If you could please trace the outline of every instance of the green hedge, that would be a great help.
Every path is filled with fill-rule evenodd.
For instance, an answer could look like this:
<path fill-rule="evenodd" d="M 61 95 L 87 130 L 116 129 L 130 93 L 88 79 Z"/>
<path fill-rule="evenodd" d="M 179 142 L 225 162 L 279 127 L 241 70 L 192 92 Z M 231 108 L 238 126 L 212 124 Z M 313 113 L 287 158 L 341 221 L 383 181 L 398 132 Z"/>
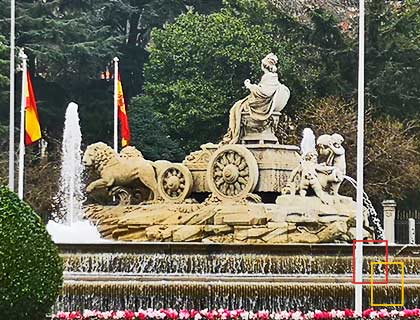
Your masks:
<path fill-rule="evenodd" d="M 45 319 L 45 315 L 50 309 L 61 289 L 63 272 L 63 262 L 59 255 L 58 249 L 51 239 L 39 217 L 30 206 L 23 202 L 12 192 L 7 188 L 0 185 L 0 318 L 9 320 L 20 319 Z"/>

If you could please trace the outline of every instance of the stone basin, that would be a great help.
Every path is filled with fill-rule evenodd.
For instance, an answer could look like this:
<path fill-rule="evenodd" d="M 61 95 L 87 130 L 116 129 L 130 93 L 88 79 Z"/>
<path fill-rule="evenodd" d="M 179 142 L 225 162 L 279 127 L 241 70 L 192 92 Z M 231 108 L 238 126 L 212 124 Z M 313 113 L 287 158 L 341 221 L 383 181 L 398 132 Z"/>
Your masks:
<path fill-rule="evenodd" d="M 55 305 L 54 310 L 74 310 L 87 308 L 104 310 L 170 307 L 175 308 L 241 308 L 253 310 L 269 309 L 273 311 L 283 309 L 341 309 L 353 307 L 354 287 L 352 283 L 352 244 L 290 244 L 262 245 L 183 243 L 132 243 L 117 242 L 104 244 L 60 244 L 60 250 L 65 262 L 64 288 Z M 420 246 L 410 246 L 392 245 L 389 249 L 389 261 L 403 261 L 405 265 L 405 308 L 419 307 L 420 273 Z M 387 303 L 399 303 L 401 292 L 401 278 L 397 266 L 390 267 L 389 286 L 375 286 L 375 301 Z M 368 272 L 369 261 L 385 261 L 383 245 L 365 245 L 364 250 L 365 257 L 364 272 Z M 369 285 L 364 287 L 364 307 L 368 307 Z"/>

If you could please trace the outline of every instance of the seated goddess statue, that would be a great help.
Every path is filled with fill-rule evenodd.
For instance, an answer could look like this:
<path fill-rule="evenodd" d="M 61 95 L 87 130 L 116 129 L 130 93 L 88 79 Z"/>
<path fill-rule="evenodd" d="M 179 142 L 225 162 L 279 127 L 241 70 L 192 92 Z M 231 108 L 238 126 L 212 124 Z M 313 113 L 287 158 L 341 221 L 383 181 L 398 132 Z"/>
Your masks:
<path fill-rule="evenodd" d="M 223 139 L 223 144 L 234 144 L 239 142 L 241 131 L 241 120 L 242 112 L 248 113 L 252 119 L 259 121 L 264 121 L 270 118 L 273 112 L 279 112 L 285 107 L 290 96 L 290 91 L 286 86 L 280 83 L 278 79 L 277 69 L 278 57 L 270 52 L 261 62 L 261 68 L 264 73 L 259 84 L 252 84 L 249 79 L 244 81 L 245 86 L 251 93 L 245 98 L 236 102 L 230 110 L 229 127 L 228 131 Z"/>

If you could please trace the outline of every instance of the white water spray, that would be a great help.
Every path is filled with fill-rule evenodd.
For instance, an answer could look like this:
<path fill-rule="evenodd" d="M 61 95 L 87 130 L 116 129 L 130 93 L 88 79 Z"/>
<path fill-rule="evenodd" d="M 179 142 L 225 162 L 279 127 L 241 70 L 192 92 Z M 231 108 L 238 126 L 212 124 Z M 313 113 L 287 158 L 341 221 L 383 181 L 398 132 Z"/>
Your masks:
<path fill-rule="evenodd" d="M 68 226 L 82 220 L 81 214 L 82 210 L 83 194 L 82 189 L 83 185 L 82 181 L 83 167 L 82 163 L 81 146 L 82 137 L 79 123 L 78 106 L 76 103 L 70 102 L 66 111 L 63 137 L 62 152 L 62 163 L 60 185 L 60 208 L 59 208 L 61 215 L 65 217 L 65 222 Z"/>
<path fill-rule="evenodd" d="M 47 225 L 47 229 L 56 243 L 80 243 L 87 242 L 89 243 L 106 241 L 101 239 L 98 230 L 88 221 L 83 219 L 83 211 L 82 204 L 84 200 L 84 192 L 83 194 L 84 185 L 82 181 L 83 171 L 81 144 L 82 138 L 79 121 L 78 110 L 78 104 L 71 102 L 66 109 L 62 148 L 62 163 L 59 194 L 57 198 L 59 207 L 58 209 L 60 223 L 50 220 Z"/>
<path fill-rule="evenodd" d="M 370 221 L 373 225 L 373 226 L 377 239 L 381 240 L 385 239 L 385 236 L 384 231 L 382 227 L 381 222 L 376 211 L 371 202 L 367 194 L 363 191 L 363 204 L 366 208 L 367 209 Z M 357 189 L 357 181 L 351 177 L 348 176 L 344 176 L 345 179 L 350 182 L 355 189 Z"/>
<path fill-rule="evenodd" d="M 301 147 L 300 145 L 302 156 L 304 156 L 311 152 L 316 152 L 316 147 L 315 136 L 311 128 L 305 128 L 303 131 L 303 137 L 301 143 Z"/>

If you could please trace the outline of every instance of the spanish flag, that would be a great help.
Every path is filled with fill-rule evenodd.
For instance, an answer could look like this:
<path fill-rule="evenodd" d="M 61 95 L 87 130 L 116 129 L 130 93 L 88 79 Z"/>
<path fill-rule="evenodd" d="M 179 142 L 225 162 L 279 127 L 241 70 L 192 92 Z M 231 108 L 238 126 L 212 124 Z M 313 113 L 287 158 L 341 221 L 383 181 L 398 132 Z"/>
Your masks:
<path fill-rule="evenodd" d="M 121 78 L 119 72 L 118 75 L 117 90 L 118 112 L 118 117 L 120 121 L 121 137 L 122 148 L 130 144 L 131 136 L 128 120 L 128 116 L 127 114 L 125 101 L 122 88 Z"/>
<path fill-rule="evenodd" d="M 35 142 L 41 138 L 41 132 L 38 113 L 37 108 L 36 101 L 32 84 L 29 72 L 26 72 L 26 78 L 24 91 L 26 100 L 25 113 L 25 144 L 29 145 Z"/>

